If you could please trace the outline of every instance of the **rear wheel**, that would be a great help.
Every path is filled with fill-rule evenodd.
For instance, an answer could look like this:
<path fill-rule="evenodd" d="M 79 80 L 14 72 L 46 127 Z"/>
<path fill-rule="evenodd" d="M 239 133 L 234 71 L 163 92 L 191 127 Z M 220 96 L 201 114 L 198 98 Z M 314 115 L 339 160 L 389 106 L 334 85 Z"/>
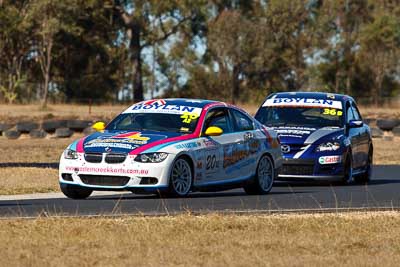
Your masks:
<path fill-rule="evenodd" d="M 90 196 L 93 191 L 93 190 L 86 188 L 78 186 L 67 184 L 60 184 L 60 188 L 64 195 L 72 199 L 85 199 Z"/>
<path fill-rule="evenodd" d="M 255 180 L 254 178 L 251 183 L 245 185 L 244 188 L 245 192 L 252 195 L 259 194 L 267 194 L 271 190 L 274 180 L 275 171 L 274 170 L 274 166 L 272 161 L 270 157 L 266 155 L 263 155 L 259 161 L 256 172 Z"/>
<path fill-rule="evenodd" d="M 356 183 L 364 184 L 369 182 L 371 178 L 372 169 L 373 157 L 373 153 L 372 146 L 369 150 L 368 157 L 368 159 L 365 172 L 361 174 L 354 176 L 354 179 Z"/>
<path fill-rule="evenodd" d="M 186 196 L 190 191 L 192 186 L 193 180 L 193 173 L 190 165 L 188 161 L 184 157 L 180 157 L 173 164 L 170 176 L 169 183 L 169 189 L 167 194 L 171 196 L 182 197 Z"/>

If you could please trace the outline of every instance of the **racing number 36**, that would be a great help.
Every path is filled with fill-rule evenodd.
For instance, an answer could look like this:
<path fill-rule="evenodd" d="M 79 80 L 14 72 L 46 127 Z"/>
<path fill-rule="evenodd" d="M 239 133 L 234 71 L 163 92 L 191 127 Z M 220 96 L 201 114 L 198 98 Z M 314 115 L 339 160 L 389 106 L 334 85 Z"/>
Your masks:
<path fill-rule="evenodd" d="M 206 170 L 208 170 L 213 169 L 217 167 L 217 163 L 216 156 L 215 154 L 213 155 L 208 155 L 206 159 Z"/>
<path fill-rule="evenodd" d="M 342 116 L 343 112 L 340 110 L 325 108 L 324 107 L 323 114 L 324 115 L 338 116 Z"/>

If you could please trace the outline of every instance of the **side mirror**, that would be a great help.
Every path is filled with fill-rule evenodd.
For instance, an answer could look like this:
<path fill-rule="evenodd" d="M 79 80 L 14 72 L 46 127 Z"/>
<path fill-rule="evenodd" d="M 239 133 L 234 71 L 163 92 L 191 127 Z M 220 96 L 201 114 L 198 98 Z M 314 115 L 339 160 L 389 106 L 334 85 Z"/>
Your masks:
<path fill-rule="evenodd" d="M 100 131 L 98 132 L 103 131 L 104 131 L 106 124 L 103 122 L 96 122 L 96 123 L 92 125 L 92 128 L 96 131 Z"/>
<path fill-rule="evenodd" d="M 219 136 L 223 134 L 223 130 L 220 128 L 216 126 L 211 126 L 206 129 L 205 134 L 207 136 Z"/>
<path fill-rule="evenodd" d="M 351 120 L 350 122 L 349 120 L 348 127 L 351 128 L 358 128 L 363 126 L 363 121 L 361 120 Z"/>

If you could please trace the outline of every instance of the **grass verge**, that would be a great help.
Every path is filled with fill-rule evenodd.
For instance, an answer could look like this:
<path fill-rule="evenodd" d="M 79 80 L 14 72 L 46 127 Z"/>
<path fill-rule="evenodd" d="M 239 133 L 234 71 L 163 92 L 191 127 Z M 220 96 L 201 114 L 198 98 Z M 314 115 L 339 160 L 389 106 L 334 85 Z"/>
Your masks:
<path fill-rule="evenodd" d="M 33 220 L 4 220 L 0 222 L 0 257 L 3 266 L 188 266 L 366 266 L 396 266 L 400 260 L 400 214 L 393 212 L 333 214 L 328 215 L 226 216 L 214 215 L 196 216 L 184 215 L 173 217 L 125 217 L 116 219 L 106 218 L 41 218 Z"/>
<path fill-rule="evenodd" d="M 0 195 L 27 194 L 32 193 L 36 193 L 55 192 L 59 191 L 58 178 L 58 170 L 54 169 L 30 168 L 2 168 L 0 174 Z"/>

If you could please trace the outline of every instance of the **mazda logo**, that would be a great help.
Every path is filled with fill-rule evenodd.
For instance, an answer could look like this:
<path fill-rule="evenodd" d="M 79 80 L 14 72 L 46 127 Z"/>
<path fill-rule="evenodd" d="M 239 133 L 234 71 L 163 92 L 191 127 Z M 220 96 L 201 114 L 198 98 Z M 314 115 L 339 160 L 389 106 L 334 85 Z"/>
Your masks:
<path fill-rule="evenodd" d="M 290 151 L 290 146 L 288 145 L 281 145 L 281 151 L 284 153 L 289 153 Z"/>

